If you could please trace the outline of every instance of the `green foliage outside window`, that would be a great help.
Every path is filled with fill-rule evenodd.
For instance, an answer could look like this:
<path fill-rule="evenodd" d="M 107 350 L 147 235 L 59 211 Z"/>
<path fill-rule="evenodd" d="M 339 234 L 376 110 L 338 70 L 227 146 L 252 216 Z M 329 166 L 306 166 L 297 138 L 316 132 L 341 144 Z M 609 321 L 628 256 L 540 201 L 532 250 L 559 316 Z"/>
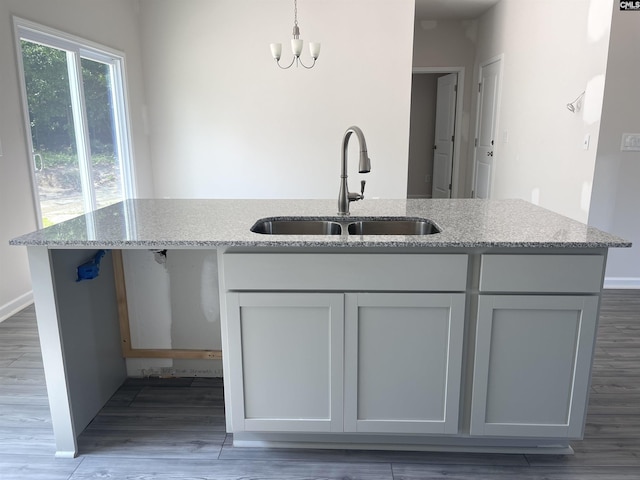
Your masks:
<path fill-rule="evenodd" d="M 77 163 L 76 148 L 66 52 L 23 40 L 22 45 L 23 60 L 31 129 L 34 150 L 41 155 L 47 167 L 53 167 Z M 110 77 L 110 66 L 82 58 L 81 64 L 82 68 L 83 85 L 93 164 L 105 163 L 113 163 L 115 159 L 113 131 Z"/>

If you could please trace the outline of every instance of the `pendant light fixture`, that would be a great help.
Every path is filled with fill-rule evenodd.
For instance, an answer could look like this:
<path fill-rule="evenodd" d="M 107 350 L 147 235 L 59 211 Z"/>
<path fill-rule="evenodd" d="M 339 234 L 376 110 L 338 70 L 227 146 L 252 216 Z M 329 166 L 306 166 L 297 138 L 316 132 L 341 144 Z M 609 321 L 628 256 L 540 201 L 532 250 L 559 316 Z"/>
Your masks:
<path fill-rule="evenodd" d="M 291 46 L 294 57 L 288 66 L 281 66 L 280 61 L 282 50 L 282 43 L 271 43 L 270 46 L 272 55 L 279 67 L 283 69 L 288 69 L 295 63 L 296 67 L 300 65 L 307 69 L 313 68 L 320 53 L 320 43 L 310 42 L 309 47 L 310 52 L 313 62 L 310 66 L 305 65 L 300 58 L 303 46 L 303 40 L 299 38 L 300 34 L 297 17 L 297 0 L 294 0 L 294 16 L 293 37 L 291 40 Z"/>

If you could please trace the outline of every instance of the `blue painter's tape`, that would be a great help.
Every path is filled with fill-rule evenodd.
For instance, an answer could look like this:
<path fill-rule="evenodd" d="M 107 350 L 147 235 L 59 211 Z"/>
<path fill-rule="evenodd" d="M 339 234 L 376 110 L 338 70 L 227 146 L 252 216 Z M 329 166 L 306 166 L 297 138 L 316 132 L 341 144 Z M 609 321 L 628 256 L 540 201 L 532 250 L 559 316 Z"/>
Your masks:
<path fill-rule="evenodd" d="M 106 250 L 99 250 L 92 259 L 81 265 L 77 267 L 77 277 L 76 282 L 79 282 L 83 280 L 90 280 L 96 278 L 99 274 L 100 263 L 102 259 L 106 253 Z"/>

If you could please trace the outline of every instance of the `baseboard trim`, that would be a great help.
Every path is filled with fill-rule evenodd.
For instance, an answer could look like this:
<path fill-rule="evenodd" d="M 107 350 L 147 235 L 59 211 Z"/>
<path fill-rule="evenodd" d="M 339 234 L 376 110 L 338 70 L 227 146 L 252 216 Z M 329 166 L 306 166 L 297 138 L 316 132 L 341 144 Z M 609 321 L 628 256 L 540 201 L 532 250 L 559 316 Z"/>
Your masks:
<path fill-rule="evenodd" d="M 33 303 L 33 293 L 34 292 L 30 291 L 5 304 L 0 306 L 0 323 L 18 312 Z"/>
<path fill-rule="evenodd" d="M 604 282 L 604 289 L 640 289 L 640 277 L 605 277 Z"/>

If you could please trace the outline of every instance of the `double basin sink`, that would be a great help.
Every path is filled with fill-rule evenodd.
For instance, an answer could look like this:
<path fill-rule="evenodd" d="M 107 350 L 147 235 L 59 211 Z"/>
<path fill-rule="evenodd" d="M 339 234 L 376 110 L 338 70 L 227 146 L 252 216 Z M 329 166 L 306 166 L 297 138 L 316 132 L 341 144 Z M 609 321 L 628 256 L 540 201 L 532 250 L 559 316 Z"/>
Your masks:
<path fill-rule="evenodd" d="M 345 232 L 349 235 L 427 235 L 440 233 L 441 229 L 433 222 L 427 219 L 408 217 L 388 217 L 372 219 L 332 219 L 328 220 L 314 217 L 280 217 L 276 218 L 267 218 L 259 220 L 251 227 L 251 232 L 270 235 L 341 235 Z"/>

